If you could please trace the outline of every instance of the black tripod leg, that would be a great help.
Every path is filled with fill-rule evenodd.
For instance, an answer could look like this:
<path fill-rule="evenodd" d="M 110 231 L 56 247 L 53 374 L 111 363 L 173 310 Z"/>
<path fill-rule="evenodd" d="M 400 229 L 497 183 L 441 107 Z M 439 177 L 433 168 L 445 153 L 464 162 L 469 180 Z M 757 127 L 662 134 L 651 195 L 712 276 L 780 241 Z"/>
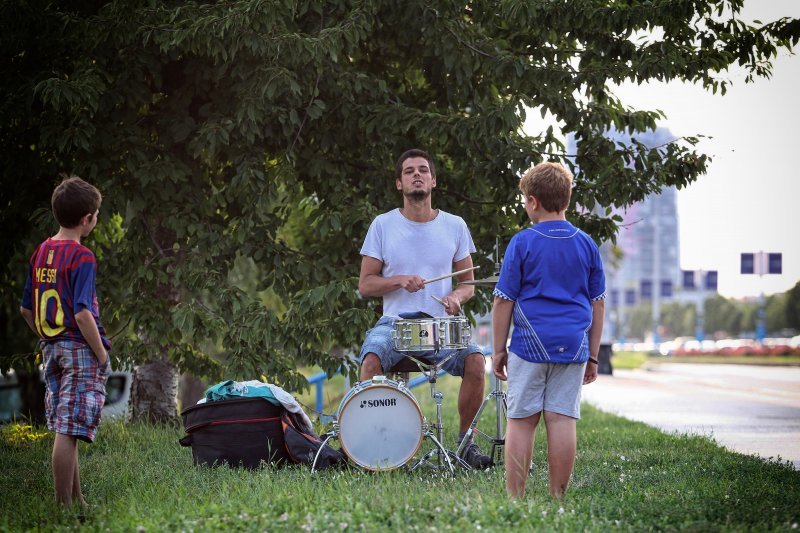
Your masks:
<path fill-rule="evenodd" d="M 464 437 L 458 447 L 456 454 L 460 457 L 462 451 L 471 436 L 476 432 L 487 438 L 492 444 L 492 451 L 491 456 L 493 465 L 503 463 L 500 459 L 500 449 L 504 447 L 505 441 L 503 430 L 503 422 L 507 416 L 507 405 L 505 392 L 502 389 L 499 379 L 493 375 L 494 389 L 487 394 L 482 403 Z M 496 433 L 493 438 L 477 429 L 477 425 L 486 406 L 493 397 L 496 405 Z"/>
<path fill-rule="evenodd" d="M 455 453 L 460 457 L 463 450 L 466 446 L 473 434 L 474 433 L 483 411 L 493 394 L 491 391 L 483 400 L 464 437 L 461 441 Z"/>

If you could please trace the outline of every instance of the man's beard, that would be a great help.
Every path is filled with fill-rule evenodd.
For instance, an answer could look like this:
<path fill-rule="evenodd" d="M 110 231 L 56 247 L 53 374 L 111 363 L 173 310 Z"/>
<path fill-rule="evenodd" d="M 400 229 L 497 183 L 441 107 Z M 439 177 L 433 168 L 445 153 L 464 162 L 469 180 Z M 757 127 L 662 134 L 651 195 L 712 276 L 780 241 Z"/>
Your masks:
<path fill-rule="evenodd" d="M 404 196 L 413 202 L 417 202 L 422 201 L 429 197 L 432 191 L 429 191 L 416 189 L 409 192 L 404 193 Z"/>

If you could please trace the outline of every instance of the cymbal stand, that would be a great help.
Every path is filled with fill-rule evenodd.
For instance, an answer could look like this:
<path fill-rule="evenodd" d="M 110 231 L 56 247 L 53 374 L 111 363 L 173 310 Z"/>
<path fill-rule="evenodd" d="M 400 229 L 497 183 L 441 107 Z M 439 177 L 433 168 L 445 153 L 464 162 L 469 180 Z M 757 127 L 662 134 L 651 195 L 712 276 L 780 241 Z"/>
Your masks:
<path fill-rule="evenodd" d="M 469 441 L 473 434 L 477 434 L 487 439 L 492 445 L 491 457 L 493 465 L 502 464 L 502 452 L 505 442 L 505 437 L 503 423 L 506 419 L 507 415 L 507 406 L 506 395 L 501 382 L 496 376 L 492 375 L 493 390 L 489 391 L 483 401 L 455 453 L 459 457 Z M 496 432 L 494 436 L 488 435 L 476 427 L 485 408 L 492 399 L 495 403 L 496 419 Z"/>
<path fill-rule="evenodd" d="M 507 397 L 501 381 L 492 372 L 492 389 L 484 399 L 455 453 L 460 456 L 473 434 L 477 433 L 491 442 L 492 446 L 491 456 L 492 465 L 501 464 L 503 460 L 502 455 L 505 442 L 504 422 L 507 418 Z M 493 399 L 495 403 L 496 423 L 496 431 L 494 436 L 490 436 L 476 427 L 487 404 Z M 499 278 L 501 268 L 500 255 L 500 244 L 497 236 L 494 250 L 495 260 L 494 265 L 495 269 L 494 274 L 495 278 Z M 492 345 L 492 338 L 488 344 Z M 493 281 L 490 286 L 495 286 Z"/>

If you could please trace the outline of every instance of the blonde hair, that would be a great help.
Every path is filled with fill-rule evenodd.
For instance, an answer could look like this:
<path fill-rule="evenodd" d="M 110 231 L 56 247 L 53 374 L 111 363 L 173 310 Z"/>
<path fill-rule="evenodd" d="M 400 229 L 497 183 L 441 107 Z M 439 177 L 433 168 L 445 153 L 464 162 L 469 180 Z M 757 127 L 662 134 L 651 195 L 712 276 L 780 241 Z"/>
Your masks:
<path fill-rule="evenodd" d="M 526 196 L 535 196 L 544 209 L 550 212 L 560 212 L 566 210 L 570 203 L 573 175 L 560 163 L 545 162 L 537 165 L 528 170 L 519 182 L 520 191 Z"/>

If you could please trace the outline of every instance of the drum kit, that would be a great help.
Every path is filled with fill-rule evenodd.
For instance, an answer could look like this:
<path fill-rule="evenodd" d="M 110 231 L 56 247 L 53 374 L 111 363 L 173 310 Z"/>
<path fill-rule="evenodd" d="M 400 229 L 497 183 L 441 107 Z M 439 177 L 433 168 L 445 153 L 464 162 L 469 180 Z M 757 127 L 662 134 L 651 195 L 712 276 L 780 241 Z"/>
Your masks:
<path fill-rule="evenodd" d="M 492 375 L 493 389 L 487 394 L 469 427 L 467 434 L 455 451 L 447 450 L 443 444 L 442 404 L 443 394 L 436 390 L 436 380 L 443 365 L 449 358 L 433 363 L 417 356 L 424 351 L 456 350 L 468 347 L 471 336 L 470 323 L 464 315 L 435 318 L 397 319 L 394 324 L 392 334 L 395 350 L 405 353 L 407 359 L 413 362 L 430 384 L 431 396 L 436 402 L 436 422 L 429 423 L 405 381 L 379 376 L 358 383 L 344 396 L 334 417 L 332 430 L 324 435 L 323 446 L 332 438 L 338 439 L 342 452 L 358 467 L 371 471 L 387 471 L 410 464 L 421 448 L 423 439 L 428 438 L 434 445 L 410 468 L 411 472 L 422 466 L 455 474 L 454 464 L 468 470 L 472 468 L 461 458 L 461 453 L 473 434 L 479 434 L 492 443 L 491 462 L 500 462 L 504 443 L 504 423 L 506 416 L 506 395 L 500 381 Z M 493 400 L 496 412 L 496 434 L 492 437 L 476 428 L 485 407 Z M 481 280 L 463 282 L 479 286 L 493 287 L 498 276 Z M 315 470 L 317 456 L 312 464 L 312 474 Z"/>

